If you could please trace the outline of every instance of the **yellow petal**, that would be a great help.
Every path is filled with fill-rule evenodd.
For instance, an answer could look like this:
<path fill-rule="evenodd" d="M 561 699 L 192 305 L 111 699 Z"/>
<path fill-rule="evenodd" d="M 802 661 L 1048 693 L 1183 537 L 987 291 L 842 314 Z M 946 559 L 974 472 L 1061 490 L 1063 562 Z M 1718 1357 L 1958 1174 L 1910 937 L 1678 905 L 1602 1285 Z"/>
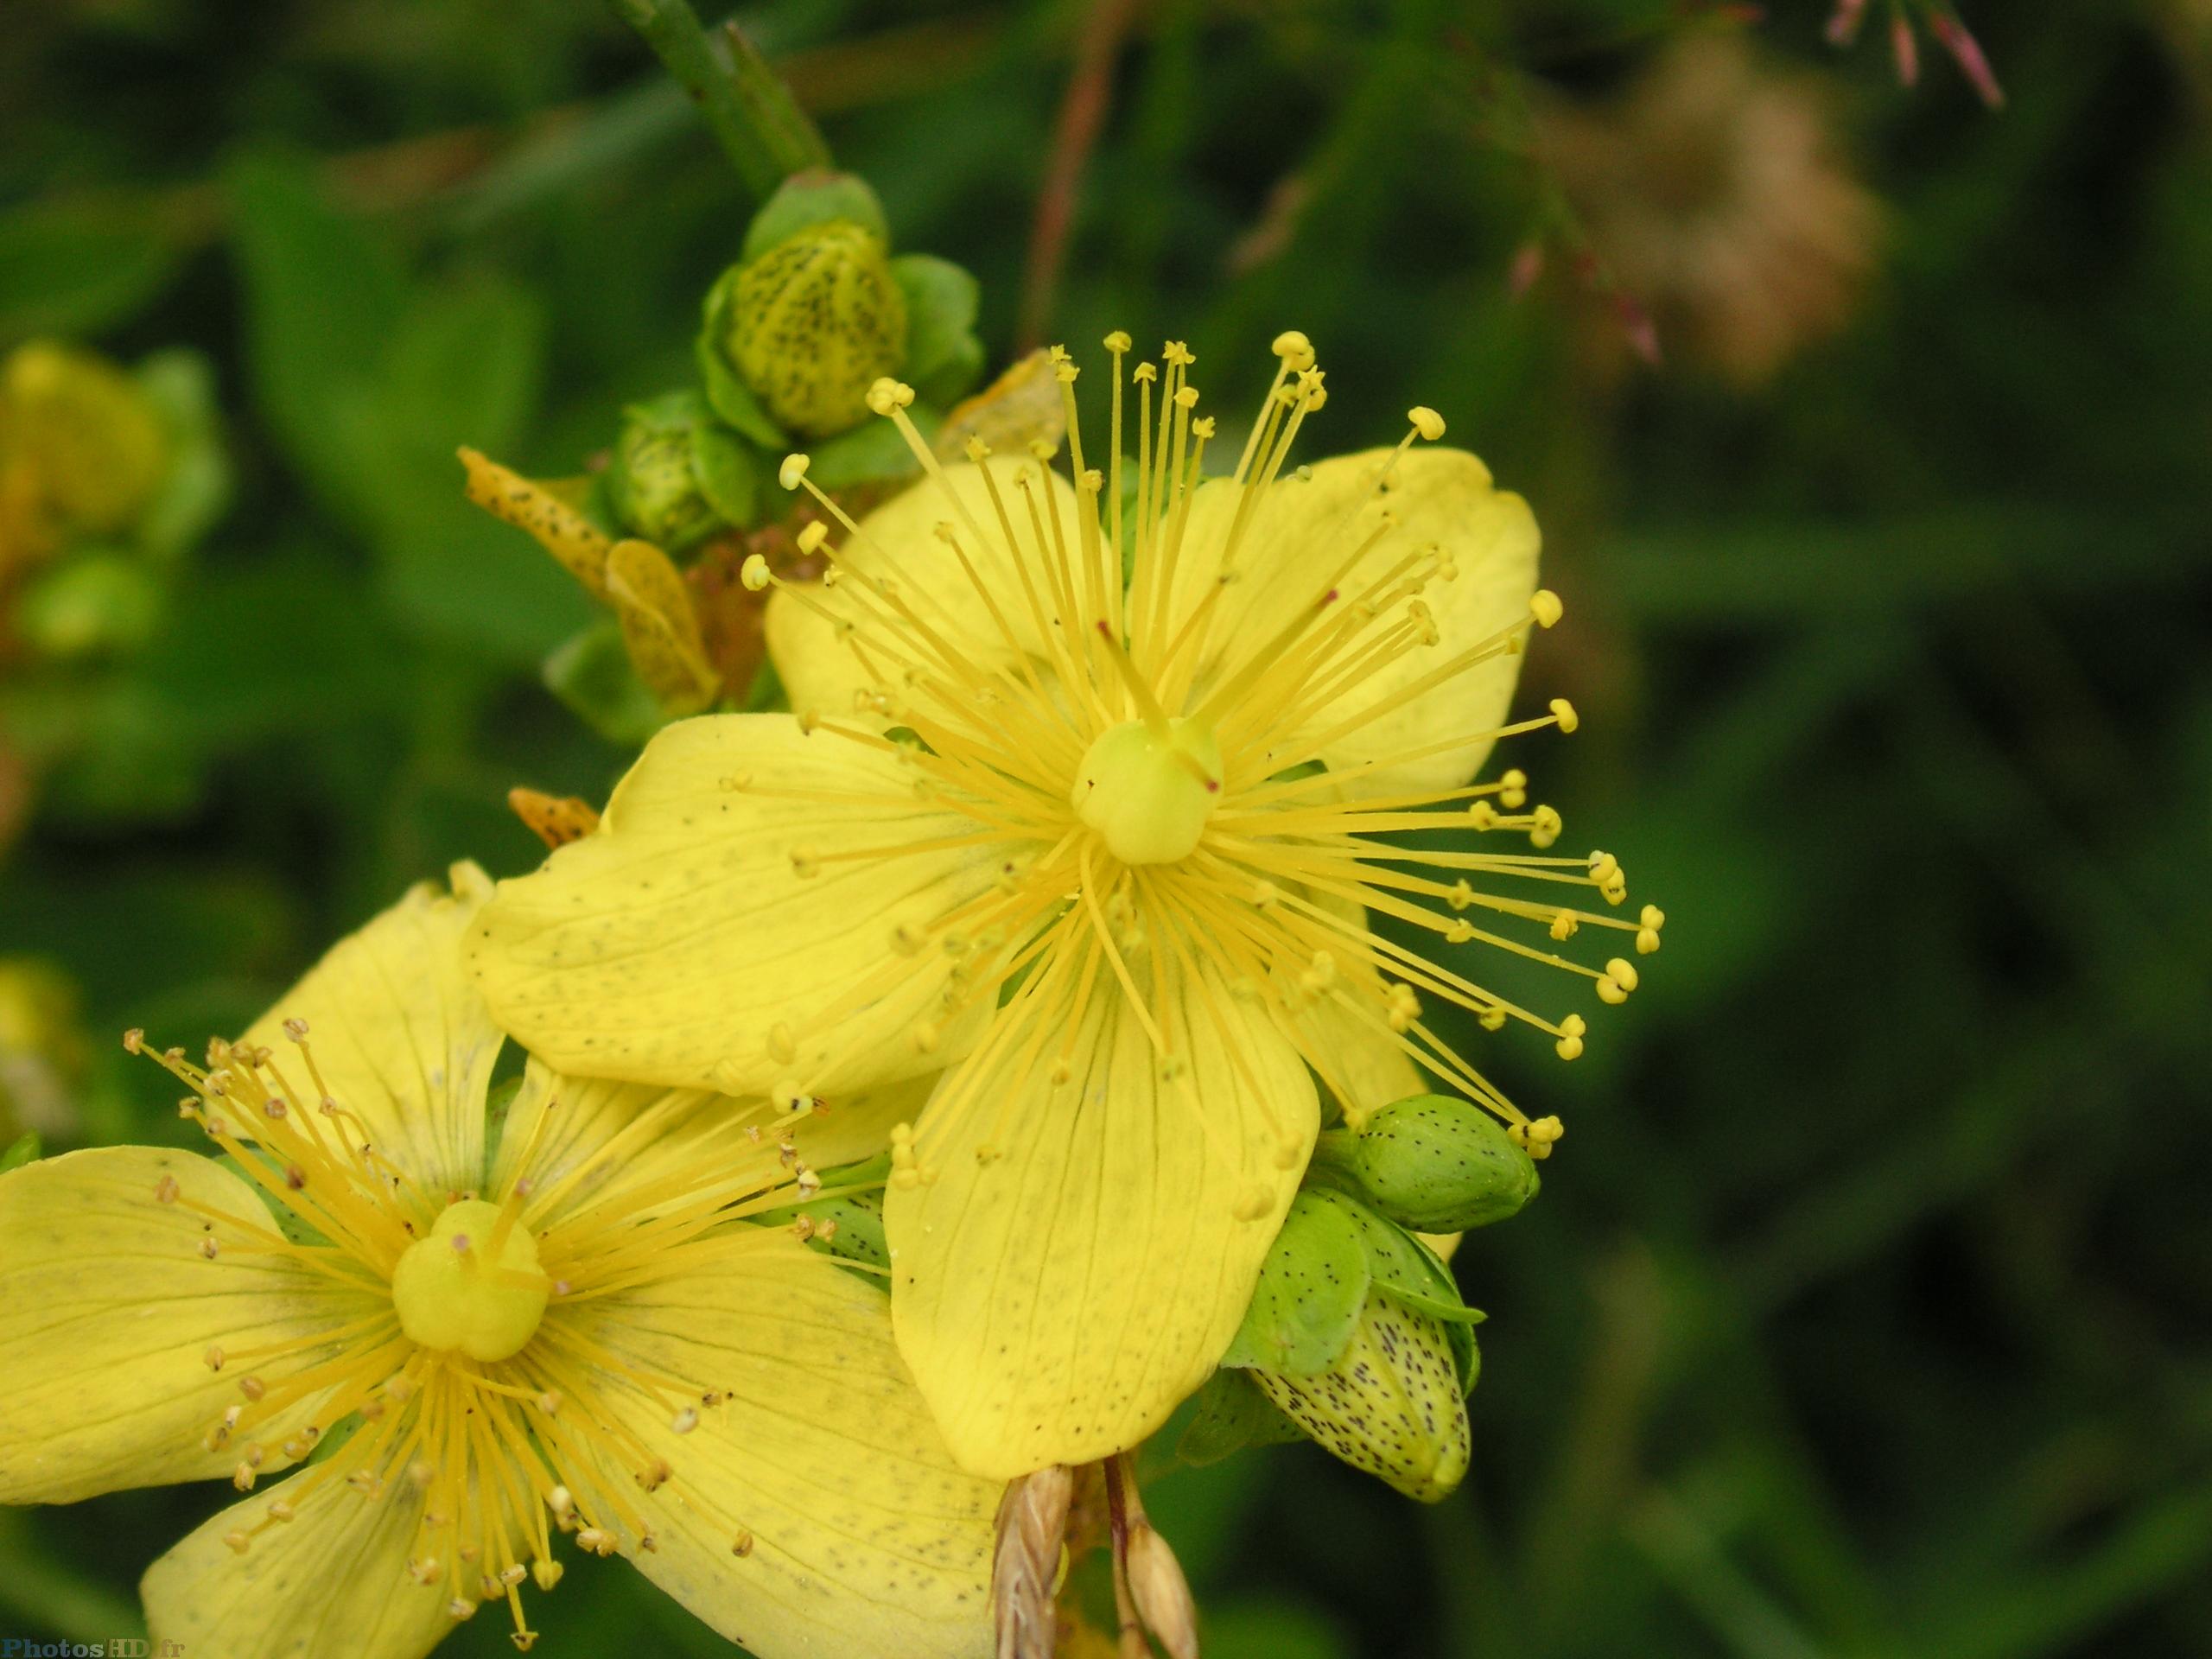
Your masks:
<path fill-rule="evenodd" d="M 932 950 L 909 959 L 893 953 L 891 935 L 901 924 L 917 928 L 989 885 L 992 849 L 972 846 L 905 853 L 907 845 L 975 834 L 971 820 L 917 807 L 908 772 L 894 760 L 829 732 L 805 735 L 790 715 L 741 714 L 682 721 L 657 734 L 614 795 L 597 832 L 554 852 L 539 873 L 501 884 L 471 937 L 471 963 L 500 1023 L 550 1065 L 563 1071 L 747 1095 L 769 1095 L 785 1084 L 835 1098 L 942 1066 L 952 1046 L 928 1051 L 914 1034 L 923 1022 L 940 1020 L 951 958 Z M 852 852 L 896 854 L 884 858 L 839 858 Z"/>
<path fill-rule="evenodd" d="M 1319 997 L 1308 1003 L 1298 1018 L 1300 1038 L 1348 1122 L 1356 1128 L 1378 1107 L 1428 1090 L 1433 1084 L 1386 1027 L 1377 1027 L 1372 1012 L 1379 996 L 1363 994 Z M 1351 927 L 1363 932 L 1371 930 L 1370 916 L 1363 906 L 1333 893 L 1301 887 L 1306 901 L 1343 918 Z M 1377 978 L 1371 969 L 1361 967 L 1351 970 L 1370 982 Z"/>
<path fill-rule="evenodd" d="M 154 1651 L 220 1659 L 422 1659 L 452 1627 L 444 1591 L 412 1581 L 405 1568 L 423 1500 L 403 1480 L 377 1500 L 308 1469 L 219 1513 L 154 1563 L 141 1585 Z M 295 1518 L 265 1525 L 272 1502 L 292 1503 Z M 224 1540 L 238 1532 L 251 1535 L 242 1554 Z"/>
<path fill-rule="evenodd" d="M 287 1020 L 306 1020 L 311 1053 L 330 1096 L 364 1122 L 370 1141 L 410 1179 L 418 1205 L 442 1209 L 448 1192 L 474 1190 L 483 1179 L 485 1096 L 502 1037 L 461 966 L 461 938 L 492 889 L 488 876 L 472 863 L 454 866 L 450 896 L 428 882 L 412 888 L 400 901 L 335 946 L 247 1033 L 244 1040 L 269 1048 L 296 1089 L 310 1086 L 283 1027 Z"/>
<path fill-rule="evenodd" d="M 1321 718 L 1331 728 L 1440 668 L 1458 653 L 1529 616 L 1541 540 L 1533 516 L 1520 495 L 1496 490 L 1483 462 L 1462 450 L 1418 446 L 1397 461 L 1391 489 L 1371 488 L 1386 450 L 1325 459 L 1312 467 L 1310 480 L 1281 481 L 1240 538 L 1230 583 L 1209 636 L 1212 658 L 1202 672 L 1210 679 L 1276 636 L 1317 594 L 1351 551 L 1380 525 L 1386 504 L 1401 521 L 1338 587 L 1349 601 L 1414 550 L 1434 544 L 1457 569 L 1430 580 L 1421 596 L 1433 614 L 1440 641 L 1403 652 L 1345 693 Z M 1509 654 L 1478 663 L 1325 747 L 1324 759 L 1337 770 L 1451 742 L 1451 748 L 1362 773 L 1348 788 L 1363 797 L 1456 787 L 1474 777 L 1490 750 L 1488 733 L 1504 721 L 1522 658 Z M 1184 614 L 1219 571 L 1218 556 L 1236 511 L 1239 490 L 1228 480 L 1216 480 L 1194 494 L 1177 573 L 1177 615 Z"/>
<path fill-rule="evenodd" d="M 695 1176 L 704 1167 L 733 1182 L 756 1177 L 763 1190 L 791 1181 L 794 1166 L 783 1160 L 782 1142 L 791 1141 L 798 1160 L 818 1171 L 870 1157 L 885 1148 L 893 1125 L 915 1117 L 935 1079 L 928 1075 L 826 1106 L 792 1113 L 760 1100 L 743 1101 L 712 1092 L 563 1076 L 533 1058 L 508 1112 L 490 1188 L 503 1194 L 518 1176 L 529 1179 L 535 1195 L 523 1214 L 526 1225 L 541 1233 L 593 1206 L 671 1177 Z"/>
<path fill-rule="evenodd" d="M 275 1223 L 245 1181 L 210 1159 L 182 1151 L 126 1147 L 86 1150 L 27 1165 L 0 1178 L 0 1351 L 12 1357 L 0 1395 L 0 1502 L 70 1502 L 109 1491 L 227 1474 L 239 1460 L 240 1444 L 210 1452 L 201 1440 L 227 1408 L 242 1403 L 237 1383 L 246 1364 L 218 1375 L 204 1361 L 211 1345 L 235 1352 L 332 1329 L 373 1310 L 373 1303 L 286 1257 L 227 1250 L 212 1261 L 200 1255 L 207 1220 L 187 1205 L 213 1209 L 274 1232 Z M 257 1431 L 270 1467 L 281 1465 L 280 1442 L 321 1399 L 316 1395 Z M 257 1374 L 271 1382 L 327 1355 L 311 1349 Z M 156 1187 L 173 1179 L 179 1202 L 159 1202 Z"/>
<path fill-rule="evenodd" d="M 881 1291 L 814 1255 L 781 1230 L 741 1229 L 702 1243 L 697 1271 L 563 1312 L 620 1358 L 666 1375 L 706 1380 L 728 1398 L 698 1411 L 696 1428 L 676 1433 L 667 1403 L 632 1391 L 609 1396 L 626 1428 L 674 1470 L 673 1480 L 644 1502 L 656 1548 L 642 1552 L 626 1536 L 623 1549 L 646 1576 L 723 1635 L 766 1659 L 931 1659 L 989 1650 L 989 1559 L 999 1485 L 961 1472 L 944 1447 L 893 1344 Z"/>
<path fill-rule="evenodd" d="M 893 580 L 920 620 L 981 668 L 1017 666 L 1024 658 L 1042 660 L 1049 650 L 1039 613 L 1058 620 L 1046 570 L 1035 556 L 1035 533 L 1027 502 L 1033 498 L 1049 538 L 1055 513 L 1069 549 L 1079 546 L 1077 495 L 1060 474 L 1010 456 L 994 456 L 981 465 L 963 463 L 944 467 L 945 484 L 925 479 L 869 514 L 839 545 L 839 559 L 856 592 L 866 590 L 866 577 Z M 843 718 L 853 714 L 855 693 L 879 688 L 879 682 L 825 618 L 787 594 L 777 594 L 767 609 L 769 651 L 797 710 Z M 986 467 L 1026 555 L 1018 566 L 1011 557 L 983 475 Z M 868 615 L 868 603 L 817 588 L 814 596 L 841 614 Z M 951 524 L 958 550 L 936 534 L 939 524 Z M 1033 486 L 1027 497 L 1017 480 L 1027 473 Z"/>
<path fill-rule="evenodd" d="M 957 1457 L 976 1471 L 1007 1478 L 1052 1463 L 1084 1463 L 1137 1445 L 1204 1381 L 1236 1328 L 1318 1131 L 1318 1096 L 1294 1050 L 1255 1004 L 1237 1000 L 1209 969 L 1198 994 L 1166 996 L 1164 1034 L 1188 1071 L 1165 1082 L 1149 1039 L 1117 993 L 1094 996 L 1075 1035 L 1070 1083 L 1053 1085 L 1042 1063 L 1021 1064 L 1029 1020 L 1058 1035 L 1067 1011 L 1040 997 L 1010 1005 L 1008 1039 L 994 1039 L 940 1084 L 940 1103 L 971 1090 L 978 1105 L 941 1124 L 924 1116 L 923 1163 L 936 1178 L 911 1186 L 894 1178 L 886 1205 L 899 1343 Z"/>

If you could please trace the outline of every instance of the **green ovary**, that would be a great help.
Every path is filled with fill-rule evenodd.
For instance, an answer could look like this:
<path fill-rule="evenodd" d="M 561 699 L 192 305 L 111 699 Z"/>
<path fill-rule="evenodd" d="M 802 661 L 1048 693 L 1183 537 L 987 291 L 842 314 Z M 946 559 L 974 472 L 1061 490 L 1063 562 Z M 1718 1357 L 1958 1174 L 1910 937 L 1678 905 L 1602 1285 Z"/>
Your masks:
<path fill-rule="evenodd" d="M 1219 748 L 1210 728 L 1193 721 L 1177 718 L 1156 724 L 1134 721 L 1109 728 L 1094 741 L 1083 759 L 1070 800 L 1082 821 L 1098 834 L 1114 856 L 1132 866 L 1173 862 L 1193 851 L 1220 797 L 1222 765 Z"/>
<path fill-rule="evenodd" d="M 527 1344 L 541 1320 L 550 1287 L 540 1268 L 536 1239 L 520 1225 L 500 1226 L 501 1209 L 485 1200 L 469 1199 L 453 1203 L 439 1216 L 429 1236 L 412 1244 L 399 1260 L 392 1277 L 392 1297 L 405 1336 L 426 1349 L 459 1351 L 481 1362 L 495 1362 L 510 1357 Z"/>

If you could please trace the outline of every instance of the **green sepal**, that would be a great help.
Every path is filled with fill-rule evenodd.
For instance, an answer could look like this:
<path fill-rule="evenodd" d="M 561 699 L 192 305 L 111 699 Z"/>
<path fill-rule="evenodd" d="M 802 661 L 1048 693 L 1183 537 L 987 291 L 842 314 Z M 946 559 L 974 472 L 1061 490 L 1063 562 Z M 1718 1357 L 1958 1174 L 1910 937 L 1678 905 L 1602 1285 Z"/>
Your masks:
<path fill-rule="evenodd" d="M 524 1081 L 524 1074 L 518 1074 L 492 1084 L 486 1093 L 483 1140 L 485 1149 L 486 1166 L 484 1191 L 490 1192 L 490 1171 L 496 1163 L 508 1116 Z"/>
<path fill-rule="evenodd" d="M 1306 1430 L 1276 1407 L 1242 1370 L 1217 1370 L 1195 1398 L 1195 1413 L 1177 1441 L 1176 1454 L 1181 1461 L 1198 1467 L 1217 1462 L 1246 1447 L 1289 1443 L 1310 1438 Z"/>
<path fill-rule="evenodd" d="M 219 518 L 230 502 L 233 474 L 224 440 L 219 395 L 212 366 L 200 353 L 178 348 L 156 353 L 142 363 L 134 372 L 140 388 L 168 426 L 174 448 L 167 472 L 139 518 L 135 534 L 139 545 L 159 559 L 169 560 L 189 550 Z"/>
<path fill-rule="evenodd" d="M 0 1175 L 37 1160 L 42 1154 L 42 1141 L 37 1131 L 29 1131 L 19 1137 L 0 1153 Z"/>
<path fill-rule="evenodd" d="M 1350 1342 L 1371 1283 L 1366 1246 L 1346 1206 L 1332 1200 L 1335 1195 L 1302 1191 L 1296 1194 L 1261 1271 L 1243 1320 L 1219 1362 L 1225 1368 L 1262 1368 L 1304 1376 L 1324 1371 L 1341 1356 Z"/>
<path fill-rule="evenodd" d="M 873 419 L 809 448 L 808 478 L 824 491 L 849 488 L 860 483 L 909 477 L 918 469 L 918 463 L 896 425 L 887 419 Z M 932 437 L 944 418 L 938 411 L 918 402 L 905 410 L 925 442 Z"/>
<path fill-rule="evenodd" d="M 805 1216 L 817 1224 L 833 1220 L 836 1226 L 827 1240 L 817 1234 L 807 1238 L 807 1248 L 832 1257 L 887 1269 L 890 1262 L 879 1191 L 818 1199 L 762 1213 L 752 1218 L 758 1225 L 789 1227 Z"/>
<path fill-rule="evenodd" d="M 919 400 L 949 405 L 971 385 L 984 363 L 982 348 L 974 334 L 981 290 L 975 276 L 953 262 L 927 254 L 906 254 L 890 260 L 890 272 L 905 296 L 907 307 L 907 349 L 900 376 L 914 386 Z"/>
<path fill-rule="evenodd" d="M 885 245 L 890 242 L 889 226 L 878 197 L 864 181 L 852 174 L 812 169 L 790 176 L 751 220 L 741 251 L 740 264 L 748 264 L 804 229 L 818 224 L 840 221 L 856 224 L 872 232 Z"/>
<path fill-rule="evenodd" d="M 739 376 L 724 354 L 721 344 L 728 340 L 741 266 L 729 267 L 710 289 L 702 307 L 702 327 L 695 344 L 695 354 L 707 402 L 721 421 L 779 458 L 792 448 L 789 438 Z"/>
<path fill-rule="evenodd" d="M 762 474 L 753 448 L 732 429 L 704 419 L 694 430 L 692 467 L 702 494 L 725 524 L 739 528 L 750 527 L 758 509 Z"/>
<path fill-rule="evenodd" d="M 602 738 L 623 746 L 640 746 L 666 722 L 658 698 L 639 677 L 630 660 L 618 621 L 609 617 L 571 637 L 545 658 L 541 670 L 543 683 L 560 701 Z"/>
<path fill-rule="evenodd" d="M 1445 1321 L 1469 1325 L 1483 1322 L 1487 1315 L 1465 1305 L 1456 1282 L 1444 1262 L 1414 1235 L 1343 1194 L 1322 1193 L 1315 1195 L 1344 1206 L 1358 1235 L 1374 1287 Z"/>

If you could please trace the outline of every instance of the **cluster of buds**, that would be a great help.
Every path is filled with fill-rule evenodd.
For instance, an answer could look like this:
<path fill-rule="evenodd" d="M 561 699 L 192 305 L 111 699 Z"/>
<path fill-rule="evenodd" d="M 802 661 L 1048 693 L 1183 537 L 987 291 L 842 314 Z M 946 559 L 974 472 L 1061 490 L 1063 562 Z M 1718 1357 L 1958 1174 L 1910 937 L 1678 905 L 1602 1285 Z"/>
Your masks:
<path fill-rule="evenodd" d="M 1424 1502 L 1435 1502 L 1454 1491 L 1468 1467 L 1472 1437 L 1465 1401 L 1479 1372 L 1473 1327 L 1484 1315 L 1467 1306 L 1431 1236 L 1491 1224 L 1517 1214 L 1540 1187 L 1528 1136 L 1516 1136 L 1470 1101 L 1419 1095 L 1380 1108 L 1353 1127 L 1324 1132 L 1309 1173 L 1263 1267 L 1251 1304 L 1179 1448 L 1186 1461 L 1207 1463 L 1243 1446 L 1311 1437 L 1344 1461 Z"/>
<path fill-rule="evenodd" d="M 737 576 L 750 561 L 804 562 L 798 524 L 778 523 L 783 498 L 766 489 L 778 458 L 805 442 L 817 484 L 848 493 L 910 473 L 914 460 L 893 428 L 868 417 L 868 390 L 892 373 L 918 388 L 913 417 L 934 431 L 941 406 L 965 391 L 981 368 L 983 352 L 973 332 L 978 289 L 967 271 L 940 258 L 890 253 L 887 223 L 872 190 L 851 175 L 816 171 L 790 178 L 751 220 L 739 256 L 709 289 L 696 349 L 698 384 L 626 407 L 602 469 L 575 479 L 531 480 L 466 449 L 470 499 L 533 537 L 613 614 L 563 645 L 544 664 L 547 685 L 602 735 L 620 743 L 641 742 L 666 721 L 748 698 L 762 666 L 761 599 Z"/>
<path fill-rule="evenodd" d="M 92 353 L 52 341 L 35 340 L 18 346 L 0 365 L 0 594 L 16 643 L 43 659 L 84 658 L 143 645 L 157 621 L 166 569 L 211 523 L 227 493 L 227 474 L 216 431 L 212 379 L 203 362 L 186 353 L 164 353 L 130 372 Z"/>

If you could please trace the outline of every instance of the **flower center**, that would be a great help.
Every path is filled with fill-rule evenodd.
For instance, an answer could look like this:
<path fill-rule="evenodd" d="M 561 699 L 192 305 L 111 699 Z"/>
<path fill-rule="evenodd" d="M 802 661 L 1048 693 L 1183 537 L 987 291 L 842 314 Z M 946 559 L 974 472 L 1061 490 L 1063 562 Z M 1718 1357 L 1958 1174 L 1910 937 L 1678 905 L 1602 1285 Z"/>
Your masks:
<path fill-rule="evenodd" d="M 408 1338 L 426 1350 L 460 1351 L 478 1361 L 494 1362 L 512 1357 L 531 1340 L 542 1318 L 551 1285 L 540 1268 L 536 1239 L 504 1207 L 477 1198 L 454 1202 L 440 1214 L 429 1236 L 416 1241 L 401 1256 L 392 1274 L 392 1296 L 401 1325 Z"/>
<path fill-rule="evenodd" d="M 1193 720 L 1177 718 L 1162 721 L 1133 721 L 1107 729 L 1091 743 L 1078 768 L 1070 802 L 1083 822 L 1098 834 L 1114 856 L 1128 865 L 1166 864 L 1185 858 L 1196 848 L 1221 793 L 1222 755 L 1211 728 Z"/>

